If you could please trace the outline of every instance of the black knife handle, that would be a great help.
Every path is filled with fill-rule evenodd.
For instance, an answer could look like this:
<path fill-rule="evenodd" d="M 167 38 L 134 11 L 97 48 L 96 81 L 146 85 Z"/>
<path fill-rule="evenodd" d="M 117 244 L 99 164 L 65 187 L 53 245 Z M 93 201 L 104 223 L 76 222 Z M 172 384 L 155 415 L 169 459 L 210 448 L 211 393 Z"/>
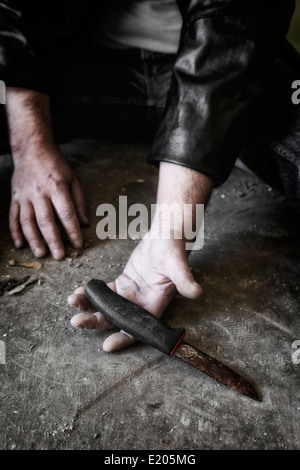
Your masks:
<path fill-rule="evenodd" d="M 177 344 L 185 333 L 185 328 L 180 328 L 174 329 L 165 325 L 148 311 L 131 301 L 121 296 L 108 287 L 104 281 L 92 279 L 85 285 L 85 294 L 92 304 L 110 321 L 119 328 L 125 331 L 144 343 L 150 345 L 164 353 L 170 355 Z"/>

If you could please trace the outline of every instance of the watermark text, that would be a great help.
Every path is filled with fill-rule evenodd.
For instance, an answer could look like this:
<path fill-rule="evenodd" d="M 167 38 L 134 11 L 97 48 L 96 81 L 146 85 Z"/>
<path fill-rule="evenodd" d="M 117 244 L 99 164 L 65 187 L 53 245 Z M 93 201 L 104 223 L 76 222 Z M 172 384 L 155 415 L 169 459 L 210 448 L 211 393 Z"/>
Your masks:
<path fill-rule="evenodd" d="M 292 344 L 292 346 L 291 346 L 294 351 L 292 353 L 292 363 L 295 364 L 300 364 L 300 340 L 295 340 Z"/>
<path fill-rule="evenodd" d="M 0 104 L 6 104 L 6 87 L 4 81 L 0 80 Z"/>
<path fill-rule="evenodd" d="M 291 88 L 296 90 L 292 93 L 291 99 L 293 104 L 298 105 L 300 104 L 300 80 L 295 80 L 292 84 Z"/>
<path fill-rule="evenodd" d="M 198 250 L 202 248 L 204 243 L 204 204 L 179 204 L 175 203 L 169 204 L 151 204 L 150 211 L 146 205 L 139 203 L 132 204 L 128 207 L 127 196 L 119 196 L 119 203 L 118 212 L 114 205 L 107 203 L 103 203 L 97 207 L 96 215 L 102 218 L 97 224 L 96 229 L 97 237 L 102 240 L 109 239 L 141 239 L 145 238 L 156 239 L 184 239 L 186 250 Z"/>

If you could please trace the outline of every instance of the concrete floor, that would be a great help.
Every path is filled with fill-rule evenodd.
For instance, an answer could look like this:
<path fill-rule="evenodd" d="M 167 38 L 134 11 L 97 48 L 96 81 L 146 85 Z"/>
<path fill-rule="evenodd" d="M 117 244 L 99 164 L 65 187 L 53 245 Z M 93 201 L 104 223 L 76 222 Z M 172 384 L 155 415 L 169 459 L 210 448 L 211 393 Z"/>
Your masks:
<path fill-rule="evenodd" d="M 129 239 L 100 241 L 96 236 L 96 207 L 103 202 L 117 203 L 119 195 L 128 195 L 128 204 L 139 202 L 149 204 L 154 202 L 158 171 L 145 163 L 146 145 L 114 145 L 74 142 L 62 148 L 77 171 L 89 204 L 91 226 L 85 230 L 86 246 L 82 253 L 69 248 L 66 257 L 61 263 L 44 257 L 41 269 L 8 266 L 9 260 L 34 261 L 29 249 L 14 250 L 8 231 L 9 183 L 10 159 L 1 157 L 1 202 L 0 277 L 2 288 L 7 280 L 36 276 L 38 280 L 12 296 L 4 287 L 0 301 L 0 338 L 5 344 L 6 364 L 0 364 L 1 398 L 0 449 L 93 449 L 116 450 L 285 449 L 300 449 L 300 365 L 293 361 L 293 341 L 300 340 L 299 293 L 300 256 L 299 221 L 284 199 L 255 177 L 236 168 L 225 185 L 214 192 L 205 218 L 205 244 L 202 250 L 192 253 L 190 260 L 193 271 L 204 290 L 203 298 L 193 301 L 178 296 L 173 300 L 164 317 L 165 324 L 186 327 L 188 341 L 221 360 L 242 374 L 254 384 L 262 398 L 262 402 L 257 402 L 234 392 L 177 360 L 163 355 L 149 346 L 138 344 L 122 352 L 111 354 L 102 351 L 102 342 L 109 332 L 75 330 L 69 323 L 74 311 L 67 305 L 67 297 L 78 286 L 93 277 L 110 281 L 120 273 L 137 241 Z"/>

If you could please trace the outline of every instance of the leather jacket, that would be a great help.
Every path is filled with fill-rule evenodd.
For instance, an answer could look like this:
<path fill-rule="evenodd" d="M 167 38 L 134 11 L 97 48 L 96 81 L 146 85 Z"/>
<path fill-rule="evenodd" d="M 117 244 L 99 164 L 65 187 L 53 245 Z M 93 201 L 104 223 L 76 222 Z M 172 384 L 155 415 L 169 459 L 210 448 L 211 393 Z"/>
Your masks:
<path fill-rule="evenodd" d="M 147 159 L 149 163 L 159 166 L 159 161 L 167 161 L 186 166 L 201 172 L 211 177 L 215 186 L 221 185 L 228 177 L 245 140 L 255 108 L 267 87 L 278 52 L 285 38 L 295 6 L 294 0 L 177 0 L 183 19 L 180 43 L 174 67 L 172 80 L 162 121 Z M 9 86 L 16 86 L 51 93 L 51 75 L 55 69 L 54 34 L 77 27 L 80 32 L 82 15 L 88 14 L 89 1 L 56 1 L 34 2 L 30 0 L 0 0 L 0 78 Z"/>

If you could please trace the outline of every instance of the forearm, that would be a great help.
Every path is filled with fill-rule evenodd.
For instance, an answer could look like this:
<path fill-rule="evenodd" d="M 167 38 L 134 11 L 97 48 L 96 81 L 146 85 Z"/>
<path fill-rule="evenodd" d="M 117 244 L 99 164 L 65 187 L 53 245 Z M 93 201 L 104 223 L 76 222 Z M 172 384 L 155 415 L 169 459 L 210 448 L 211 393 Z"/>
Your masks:
<path fill-rule="evenodd" d="M 35 150 L 43 146 L 54 145 L 51 120 L 50 103 L 48 95 L 32 90 L 19 88 L 7 87 L 6 111 L 10 138 L 10 143 L 14 160 L 16 163 L 25 151 L 30 150 Z"/>
<path fill-rule="evenodd" d="M 159 179 L 157 191 L 157 209 L 151 227 L 151 231 L 163 229 L 163 227 L 168 228 L 168 217 L 173 205 L 174 210 L 172 212 L 173 216 L 172 221 L 174 231 L 183 231 L 184 227 L 184 223 L 188 223 L 194 231 L 196 224 L 197 205 L 201 204 L 205 205 L 208 203 L 213 187 L 213 181 L 204 174 L 181 165 L 165 162 L 160 162 Z M 190 205 L 192 211 L 185 211 L 186 205 Z"/>

